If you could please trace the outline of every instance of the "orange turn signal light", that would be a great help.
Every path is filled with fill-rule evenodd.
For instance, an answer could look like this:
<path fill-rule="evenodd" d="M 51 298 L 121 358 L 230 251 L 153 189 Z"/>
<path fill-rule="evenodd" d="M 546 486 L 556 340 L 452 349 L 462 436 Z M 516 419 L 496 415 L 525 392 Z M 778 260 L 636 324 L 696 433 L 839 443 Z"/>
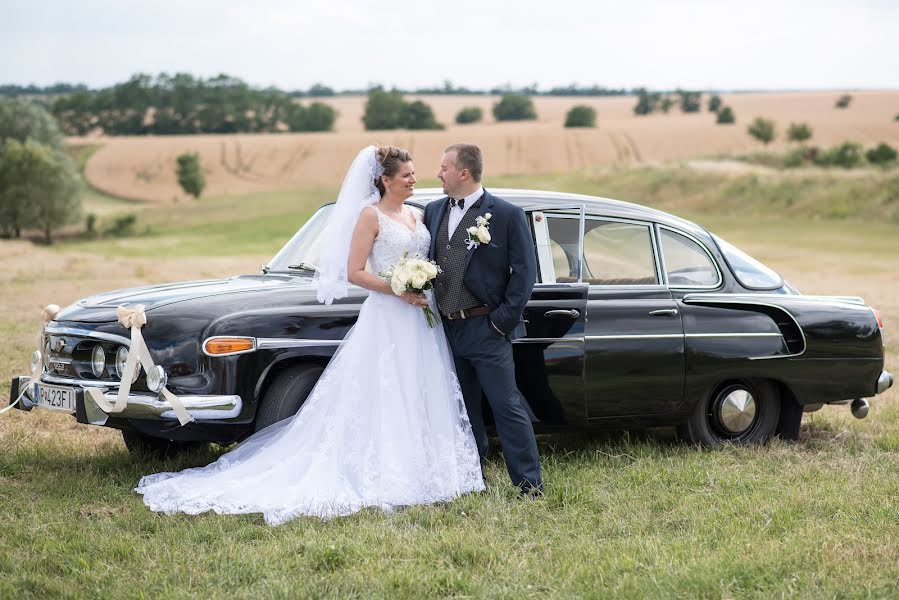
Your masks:
<path fill-rule="evenodd" d="M 248 337 L 213 337 L 207 339 L 204 343 L 204 350 L 208 355 L 217 356 L 227 355 L 251 351 L 255 350 L 255 339 Z"/>
<path fill-rule="evenodd" d="M 884 329 L 884 324 L 881 316 L 879 311 L 873 308 L 872 307 L 872 311 L 873 311 L 880 329 Z"/>

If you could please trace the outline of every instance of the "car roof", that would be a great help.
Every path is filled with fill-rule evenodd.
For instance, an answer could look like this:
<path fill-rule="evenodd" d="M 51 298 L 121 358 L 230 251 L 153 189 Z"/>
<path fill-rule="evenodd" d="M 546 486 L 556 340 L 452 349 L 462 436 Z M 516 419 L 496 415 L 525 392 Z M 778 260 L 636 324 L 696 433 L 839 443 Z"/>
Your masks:
<path fill-rule="evenodd" d="M 501 188 L 489 188 L 490 193 L 514 204 L 527 211 L 534 210 L 550 210 L 554 208 L 569 208 L 583 204 L 587 215 L 595 215 L 656 222 L 663 225 L 668 225 L 704 237 L 710 235 L 704 228 L 690 221 L 656 209 L 633 203 L 601 197 L 563 192 L 523 189 Z M 423 206 L 433 201 L 447 197 L 441 188 L 416 189 L 414 196 L 409 200 Z"/>

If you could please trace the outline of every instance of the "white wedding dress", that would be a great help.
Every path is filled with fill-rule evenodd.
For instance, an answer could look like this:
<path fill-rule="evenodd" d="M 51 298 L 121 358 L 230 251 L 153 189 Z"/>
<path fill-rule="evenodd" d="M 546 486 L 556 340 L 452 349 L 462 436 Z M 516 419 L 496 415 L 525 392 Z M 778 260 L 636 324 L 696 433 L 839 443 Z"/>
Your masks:
<path fill-rule="evenodd" d="M 362 305 L 359 317 L 297 415 L 258 432 L 208 466 L 142 477 L 136 489 L 151 510 L 168 513 L 262 513 L 271 526 L 304 515 L 326 519 L 349 514 L 373 506 L 388 513 L 401 506 L 449 501 L 459 495 L 484 489 L 478 454 L 442 326 L 428 327 L 423 311 L 394 296 L 372 292 Z M 407 252 L 427 255 L 431 236 L 417 213 L 415 230 L 384 215 L 374 206 L 381 226 L 369 258 L 373 273 L 384 272 Z"/>

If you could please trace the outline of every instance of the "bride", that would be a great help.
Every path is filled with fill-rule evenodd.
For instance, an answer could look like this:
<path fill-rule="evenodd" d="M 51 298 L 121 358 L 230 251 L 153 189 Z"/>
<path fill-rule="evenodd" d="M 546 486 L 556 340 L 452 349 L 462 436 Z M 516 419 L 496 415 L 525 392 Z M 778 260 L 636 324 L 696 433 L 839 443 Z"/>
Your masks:
<path fill-rule="evenodd" d="M 397 507 L 446 501 L 466 493 L 484 489 L 479 457 L 442 326 L 428 327 L 421 308 L 433 300 L 420 294 L 395 295 L 387 281 L 364 270 L 368 260 L 372 273 L 382 273 L 409 252 L 426 256 L 431 238 L 419 212 L 405 205 L 416 184 L 410 153 L 398 148 L 369 146 L 362 150 L 350 166 L 328 224 L 326 240 L 316 277 L 319 301 L 327 304 L 346 295 L 348 282 L 370 290 L 357 320 L 297 415 L 261 430 L 208 466 L 142 477 L 136 489 L 151 510 L 168 513 L 262 513 L 271 526 L 304 515 L 327 519 L 374 507 L 389 513 Z"/>

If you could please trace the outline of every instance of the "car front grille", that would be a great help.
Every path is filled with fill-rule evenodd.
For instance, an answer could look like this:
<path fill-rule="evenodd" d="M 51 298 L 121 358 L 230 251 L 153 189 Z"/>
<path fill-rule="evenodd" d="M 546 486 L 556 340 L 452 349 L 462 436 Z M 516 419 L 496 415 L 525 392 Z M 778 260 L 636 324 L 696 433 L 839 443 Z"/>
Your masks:
<path fill-rule="evenodd" d="M 91 386 L 118 387 L 120 379 L 115 367 L 116 355 L 121 347 L 130 348 L 130 339 L 123 336 L 70 327 L 58 327 L 51 325 L 45 329 L 42 339 L 43 380 L 49 383 L 58 383 Z M 93 373 L 91 365 L 92 353 L 97 345 L 103 348 L 106 358 L 103 370 L 99 377 Z M 144 374 L 142 374 L 132 386 L 133 390 L 146 390 Z"/>

